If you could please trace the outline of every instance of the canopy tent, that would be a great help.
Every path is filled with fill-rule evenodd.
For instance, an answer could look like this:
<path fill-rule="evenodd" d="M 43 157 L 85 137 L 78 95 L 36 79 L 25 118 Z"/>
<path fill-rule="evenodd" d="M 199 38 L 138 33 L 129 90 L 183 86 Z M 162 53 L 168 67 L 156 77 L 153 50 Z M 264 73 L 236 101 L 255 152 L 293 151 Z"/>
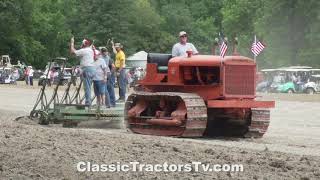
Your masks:
<path fill-rule="evenodd" d="M 146 68 L 147 58 L 148 53 L 144 51 L 140 51 L 136 53 L 131 56 L 129 56 L 126 60 L 126 64 L 130 67 L 139 67 Z"/>

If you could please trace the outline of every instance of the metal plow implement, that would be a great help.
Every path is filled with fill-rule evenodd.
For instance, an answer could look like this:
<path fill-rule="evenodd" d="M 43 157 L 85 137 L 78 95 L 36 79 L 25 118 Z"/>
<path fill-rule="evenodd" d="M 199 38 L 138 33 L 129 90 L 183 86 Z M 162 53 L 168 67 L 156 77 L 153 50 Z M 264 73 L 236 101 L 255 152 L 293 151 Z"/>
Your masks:
<path fill-rule="evenodd" d="M 116 128 L 121 128 L 123 123 L 123 108 L 124 104 L 118 104 L 115 108 L 111 108 L 103 109 L 98 106 L 89 106 L 83 104 L 84 100 L 84 95 L 82 92 L 82 81 L 81 81 L 73 87 L 71 86 L 75 84 L 73 81 L 69 81 L 66 87 L 61 87 L 62 83 L 58 82 L 53 89 L 46 88 L 48 83 L 43 83 L 36 101 L 34 106 L 30 113 L 30 118 L 37 121 L 41 124 L 46 125 L 51 123 L 58 124 L 63 124 L 64 127 L 74 127 L 83 122 L 88 121 L 103 121 L 114 122 L 117 124 Z M 59 71 L 62 71 L 59 75 L 59 81 L 62 81 L 63 77 L 63 74 L 66 62 L 66 58 L 55 58 L 48 64 L 49 68 L 52 68 L 53 64 L 59 64 Z M 72 78 L 70 79 L 76 79 L 75 73 L 75 69 L 73 69 L 71 74 Z M 94 101 L 95 97 L 92 97 L 92 101 Z M 46 98 L 50 96 L 49 100 Z M 48 73 L 45 75 L 48 77 Z"/>

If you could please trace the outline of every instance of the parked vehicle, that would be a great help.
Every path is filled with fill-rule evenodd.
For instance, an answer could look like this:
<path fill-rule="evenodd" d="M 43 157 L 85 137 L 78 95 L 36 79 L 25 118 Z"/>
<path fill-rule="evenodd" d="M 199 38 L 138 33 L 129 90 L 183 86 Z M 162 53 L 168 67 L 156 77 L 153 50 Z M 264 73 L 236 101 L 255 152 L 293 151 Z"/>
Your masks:
<path fill-rule="evenodd" d="M 257 91 L 264 92 L 269 92 L 290 93 L 305 93 L 304 85 L 308 82 L 312 73 L 318 71 L 315 69 L 310 68 L 312 67 L 302 66 L 290 66 L 292 67 L 273 69 L 265 69 L 260 71 L 264 74 L 263 75 L 265 80 L 257 85 Z"/>
<path fill-rule="evenodd" d="M 0 68 L 0 84 L 16 84 L 16 78 L 11 68 Z"/>
<path fill-rule="evenodd" d="M 309 94 L 313 94 L 319 92 L 320 92 L 320 74 L 316 74 L 318 75 L 311 75 L 309 82 L 304 85 L 303 90 L 305 93 Z"/>
<path fill-rule="evenodd" d="M 293 93 L 297 92 L 296 87 L 295 89 L 295 84 L 292 82 L 287 82 L 283 84 L 278 84 L 277 88 L 277 92 L 284 93 Z"/>
<path fill-rule="evenodd" d="M 56 64 L 52 64 L 51 67 L 46 66 L 46 70 L 44 71 L 43 75 L 40 76 L 38 83 L 39 86 L 42 86 L 44 82 L 45 83 L 49 85 L 55 85 L 59 83 L 61 84 L 59 85 L 66 85 L 70 80 L 71 82 L 71 76 L 72 68 L 64 68 L 64 72 L 63 73 L 60 71 L 62 70 L 60 66 L 59 65 L 55 63 Z M 62 79 L 58 78 L 61 74 L 61 72 L 63 75 Z"/>

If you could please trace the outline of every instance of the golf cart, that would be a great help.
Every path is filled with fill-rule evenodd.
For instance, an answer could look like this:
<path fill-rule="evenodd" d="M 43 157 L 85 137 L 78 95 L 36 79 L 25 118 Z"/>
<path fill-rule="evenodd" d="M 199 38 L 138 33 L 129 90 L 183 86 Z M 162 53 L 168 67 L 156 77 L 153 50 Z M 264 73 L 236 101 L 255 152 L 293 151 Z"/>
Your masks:
<path fill-rule="evenodd" d="M 273 81 L 273 75 L 274 77 L 277 72 L 277 69 L 264 69 L 258 74 L 260 75 L 259 82 L 257 79 L 257 84 L 256 91 L 259 92 L 270 92 L 272 83 Z"/>
<path fill-rule="evenodd" d="M 316 93 L 320 91 L 320 74 L 315 74 L 317 75 L 311 75 L 308 83 L 304 84 L 303 91 L 308 94 L 312 94 Z"/>
<path fill-rule="evenodd" d="M 273 80 L 270 86 L 270 92 L 290 93 L 294 93 L 295 91 L 295 86 L 293 82 L 289 80 L 287 75 L 283 72 L 281 72 L 279 71 L 273 78 Z"/>
<path fill-rule="evenodd" d="M 11 68 L 1 68 L 0 71 L 0 84 L 16 84 L 16 80 L 15 76 L 14 76 Z"/>
<path fill-rule="evenodd" d="M 285 78 L 285 83 L 279 85 L 277 89 L 278 89 L 278 92 L 285 93 L 302 93 L 304 84 L 308 81 L 309 74 L 310 72 L 310 68 L 302 69 L 304 68 L 283 68 L 281 69 L 284 74 Z"/>
<path fill-rule="evenodd" d="M 278 83 L 276 90 L 277 88 L 277 92 L 284 93 L 295 93 L 296 91 L 295 86 L 293 82 L 285 82 L 287 83 L 279 84 Z"/>
<path fill-rule="evenodd" d="M 62 70 L 61 65 L 56 62 L 52 62 L 54 63 L 48 63 L 44 72 L 43 75 L 41 75 L 38 82 L 38 86 L 42 86 L 43 84 L 44 83 L 50 85 L 48 86 L 59 84 L 57 83 L 61 83 L 58 85 L 66 85 L 70 80 L 71 82 L 71 76 L 72 68 L 64 68 L 64 69 L 63 73 Z M 57 58 L 60 59 L 66 59 L 64 58 Z M 59 78 L 59 76 L 62 76 L 62 78 Z"/>

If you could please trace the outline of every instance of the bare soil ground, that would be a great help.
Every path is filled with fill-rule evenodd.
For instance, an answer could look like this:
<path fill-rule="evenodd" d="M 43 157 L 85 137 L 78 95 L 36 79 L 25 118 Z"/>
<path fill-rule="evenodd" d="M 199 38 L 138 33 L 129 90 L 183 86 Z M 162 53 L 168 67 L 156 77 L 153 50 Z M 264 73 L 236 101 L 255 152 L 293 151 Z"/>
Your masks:
<path fill-rule="evenodd" d="M 200 138 L 196 139 L 161 137 L 140 135 L 128 133 L 123 129 L 113 129 L 63 128 L 57 125 L 42 126 L 25 118 L 15 121 L 16 117 L 27 115 L 32 107 L 39 89 L 35 87 L 13 86 L 0 85 L 0 179 L 320 179 L 320 95 L 259 94 L 259 99 L 276 99 L 276 108 L 271 111 L 271 123 L 268 133 L 261 139 L 217 138 Z M 88 161 L 93 163 L 108 164 L 119 162 L 123 164 L 135 161 L 146 164 L 162 164 L 166 162 L 170 164 L 185 164 L 193 162 L 198 162 L 214 164 L 243 164 L 244 172 L 195 172 L 194 168 L 191 172 L 78 172 L 76 166 L 79 161 Z"/>

